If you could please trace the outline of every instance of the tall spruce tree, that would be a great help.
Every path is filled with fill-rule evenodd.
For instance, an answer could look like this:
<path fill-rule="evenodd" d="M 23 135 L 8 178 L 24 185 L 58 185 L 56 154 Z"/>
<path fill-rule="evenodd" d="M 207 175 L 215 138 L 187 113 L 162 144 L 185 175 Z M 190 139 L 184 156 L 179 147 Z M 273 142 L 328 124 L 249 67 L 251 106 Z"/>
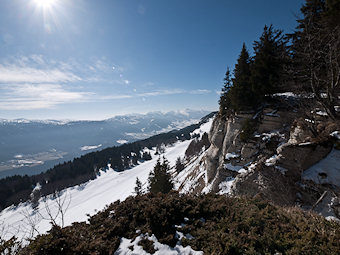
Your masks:
<path fill-rule="evenodd" d="M 228 108 L 232 107 L 231 106 L 231 102 L 229 92 L 231 90 L 232 86 L 231 73 L 229 67 L 227 67 L 227 69 L 224 80 L 224 85 L 222 89 L 221 94 L 219 101 L 219 112 L 220 116 L 225 116 L 227 113 Z"/>
<path fill-rule="evenodd" d="M 169 162 L 163 156 L 163 161 L 162 163 L 160 159 L 158 159 L 156 164 L 154 167 L 153 171 L 150 172 L 149 179 L 148 178 L 149 184 L 149 191 L 152 193 L 156 193 L 160 192 L 162 193 L 166 193 L 170 192 L 173 188 L 174 186 L 171 174 L 169 173 L 170 167 Z"/>
<path fill-rule="evenodd" d="M 258 41 L 254 41 L 254 54 L 255 52 L 254 60 L 251 66 L 251 77 L 252 89 L 255 95 L 258 102 L 259 103 L 263 102 L 266 94 L 272 94 L 278 91 L 280 86 L 280 82 L 283 72 L 283 66 L 284 62 L 288 55 L 285 41 L 281 30 L 275 30 L 271 24 L 269 27 L 265 26 L 262 34 Z"/>
<path fill-rule="evenodd" d="M 235 66 L 234 73 L 234 77 L 232 80 L 233 85 L 228 94 L 229 94 L 231 103 L 232 109 L 236 111 L 247 110 L 253 109 L 255 105 L 256 100 L 254 94 L 253 94 L 250 80 L 251 74 L 250 70 L 251 62 L 248 51 L 247 50 L 245 44 L 243 44 L 242 50 Z"/>

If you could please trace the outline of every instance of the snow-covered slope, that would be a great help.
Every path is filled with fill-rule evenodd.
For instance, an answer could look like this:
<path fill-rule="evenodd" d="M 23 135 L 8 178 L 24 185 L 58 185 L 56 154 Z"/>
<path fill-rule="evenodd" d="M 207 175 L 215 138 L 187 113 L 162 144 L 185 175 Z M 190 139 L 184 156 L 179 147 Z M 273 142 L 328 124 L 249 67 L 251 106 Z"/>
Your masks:
<path fill-rule="evenodd" d="M 186 111 L 164 113 L 160 112 L 152 112 L 145 114 L 135 114 L 116 116 L 110 119 L 99 121 L 69 121 L 47 120 L 28 120 L 24 119 L 12 120 L 8 120 L 0 119 L 0 139 L 1 143 L 0 160 L 0 178 L 17 174 L 22 175 L 28 174 L 29 175 L 37 174 L 59 163 L 67 161 L 91 151 L 96 151 L 99 147 L 103 148 L 115 146 L 128 142 L 133 142 L 140 139 L 145 139 L 154 135 L 185 127 L 198 122 L 201 118 L 210 112 L 205 111 L 184 110 Z"/>
<path fill-rule="evenodd" d="M 69 225 L 74 222 L 87 221 L 87 214 L 93 214 L 97 211 L 105 208 L 105 206 L 117 200 L 123 200 L 133 194 L 137 176 L 143 184 L 143 188 L 146 189 L 148 176 L 150 172 L 153 168 L 159 156 L 155 155 L 155 150 L 151 150 L 152 160 L 143 162 L 136 166 L 128 170 L 121 172 L 117 172 L 110 168 L 101 172 L 99 177 L 81 185 L 63 190 L 57 198 L 50 197 L 40 199 L 38 208 L 34 211 L 30 203 L 23 203 L 14 208 L 14 206 L 7 208 L 0 213 L 0 226 L 4 227 L 3 238 L 7 239 L 15 234 L 19 239 L 23 239 L 47 232 L 50 228 L 51 217 L 56 218 L 56 222 L 60 225 Z M 166 147 L 164 155 L 170 163 L 172 168 L 175 164 L 177 157 L 183 157 L 188 146 L 192 140 L 187 140 L 183 142 L 179 141 L 171 146 Z M 208 132 L 212 123 L 212 118 L 206 123 L 193 132 L 197 134 L 201 134 Z M 58 201 L 62 206 L 64 214 L 64 219 L 58 208 Z M 181 184 L 176 184 L 177 187 Z"/>

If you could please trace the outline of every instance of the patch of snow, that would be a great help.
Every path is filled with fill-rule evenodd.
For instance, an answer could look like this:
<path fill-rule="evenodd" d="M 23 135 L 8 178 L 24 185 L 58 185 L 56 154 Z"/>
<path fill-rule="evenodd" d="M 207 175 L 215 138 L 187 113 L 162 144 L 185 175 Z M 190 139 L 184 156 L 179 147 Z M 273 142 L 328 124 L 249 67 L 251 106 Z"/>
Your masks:
<path fill-rule="evenodd" d="M 315 121 L 311 120 L 306 118 L 305 121 L 311 123 L 315 123 Z"/>
<path fill-rule="evenodd" d="M 91 150 L 99 148 L 103 145 L 101 144 L 97 145 L 93 145 L 85 146 L 80 147 L 80 150 L 83 151 Z"/>
<path fill-rule="evenodd" d="M 38 182 L 32 191 L 32 194 L 34 191 L 38 191 L 41 190 L 41 186 L 42 187 L 39 182 Z"/>
<path fill-rule="evenodd" d="M 280 157 L 279 155 L 273 155 L 273 156 L 267 159 L 265 163 L 266 166 L 271 166 L 275 165 L 277 161 Z"/>
<path fill-rule="evenodd" d="M 300 146 L 305 146 L 313 144 L 310 142 L 306 142 L 298 144 Z"/>
<path fill-rule="evenodd" d="M 340 132 L 339 131 L 335 131 L 330 134 L 330 135 L 335 138 L 339 140 L 340 140 Z"/>
<path fill-rule="evenodd" d="M 338 223 L 340 223 L 340 219 L 336 218 L 338 217 L 332 216 L 328 216 L 324 218 L 329 221 L 334 221 Z"/>
<path fill-rule="evenodd" d="M 328 156 L 317 163 L 308 169 L 302 174 L 302 178 L 306 180 L 311 180 L 318 184 L 322 184 L 327 183 L 340 187 L 340 151 L 335 149 L 333 149 L 328 155 Z"/>
<path fill-rule="evenodd" d="M 262 141 L 268 141 L 272 139 L 274 137 L 279 137 L 280 140 L 283 140 L 285 137 L 285 135 L 280 133 L 279 131 L 273 131 L 269 133 L 262 133 L 260 136 L 262 136 Z M 255 136 L 258 137 L 259 137 L 259 136 Z"/>
<path fill-rule="evenodd" d="M 228 160 L 240 157 L 240 155 L 235 153 L 236 152 L 231 152 L 233 153 L 228 153 L 225 155 L 225 159 Z"/>
<path fill-rule="evenodd" d="M 143 234 L 135 238 L 136 239 L 132 241 L 131 239 L 123 238 L 121 240 L 120 246 L 114 254 L 117 255 L 133 255 L 137 254 L 142 255 L 146 255 L 150 254 L 144 251 L 143 247 L 138 245 L 139 242 L 144 239 L 147 239 L 154 242 L 153 246 L 156 251 L 154 254 L 159 255 L 175 255 L 179 254 L 188 255 L 203 255 L 203 251 L 197 251 L 193 250 L 190 246 L 183 247 L 182 245 L 178 244 L 173 248 L 165 244 L 161 244 L 155 236 L 156 235 L 149 236 L 148 234 L 144 235 Z M 183 233 L 177 232 L 178 236 L 182 238 L 184 237 Z M 130 249 L 131 245 L 133 250 Z"/>
<path fill-rule="evenodd" d="M 115 141 L 119 144 L 123 144 L 128 143 L 128 141 L 123 139 L 122 139 Z"/>
<path fill-rule="evenodd" d="M 235 180 L 235 178 L 231 177 L 227 177 L 225 181 L 222 181 L 219 185 L 220 192 L 219 190 L 218 194 L 230 194 L 231 190 L 231 187 Z"/>
<path fill-rule="evenodd" d="M 324 111 L 317 111 L 316 114 L 322 116 L 328 116 L 328 114 Z"/>
<path fill-rule="evenodd" d="M 207 122 L 200 126 L 201 127 L 197 129 L 192 132 L 191 131 L 191 135 L 197 134 L 201 135 L 205 133 L 209 133 L 209 132 L 211 128 L 214 117 L 211 118 L 207 121 L 209 122 Z"/>
<path fill-rule="evenodd" d="M 226 163 L 228 164 L 224 164 L 224 169 L 227 169 L 233 171 L 238 172 L 243 169 L 243 166 L 233 165 L 230 163 Z"/>
<path fill-rule="evenodd" d="M 284 97 L 291 97 L 296 98 L 300 96 L 296 94 L 295 94 L 292 92 L 285 92 L 283 93 L 277 93 L 273 94 L 273 96 Z"/>

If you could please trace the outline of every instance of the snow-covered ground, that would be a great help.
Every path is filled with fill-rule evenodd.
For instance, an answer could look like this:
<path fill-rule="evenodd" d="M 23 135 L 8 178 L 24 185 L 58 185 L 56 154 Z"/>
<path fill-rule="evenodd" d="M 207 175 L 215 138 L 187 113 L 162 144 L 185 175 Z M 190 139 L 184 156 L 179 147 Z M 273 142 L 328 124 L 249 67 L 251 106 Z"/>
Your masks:
<path fill-rule="evenodd" d="M 201 255 L 204 253 L 201 251 L 197 251 L 193 250 L 190 246 L 183 247 L 180 243 L 178 244 L 173 248 L 167 245 L 161 244 L 153 234 L 151 237 L 147 234 L 142 234 L 133 240 L 122 238 L 121 242 L 119 247 L 115 253 L 115 255 L 132 255 L 136 254 L 145 255 L 151 254 L 142 249 L 144 248 L 138 245 L 138 244 L 143 238 L 154 242 L 154 244 L 153 245 L 156 251 L 154 254 L 165 255 L 175 255 L 179 254 L 186 255 Z M 133 251 L 128 247 L 133 247 Z M 183 236 L 183 234 L 178 232 L 181 236 Z"/>
<path fill-rule="evenodd" d="M 104 209 L 105 206 L 117 200 L 124 200 L 129 196 L 133 194 L 137 177 L 143 184 L 143 188 L 146 189 L 148 176 L 156 163 L 159 156 L 155 155 L 155 150 L 152 150 L 152 160 L 144 162 L 128 170 L 121 172 L 117 172 L 110 168 L 105 171 L 101 171 L 99 176 L 95 179 L 83 184 L 63 190 L 59 198 L 55 199 L 51 196 L 40 199 L 38 208 L 34 211 L 30 203 L 23 203 L 15 207 L 14 206 L 7 208 L 0 213 L 0 225 L 4 230 L 0 235 L 2 238 L 7 239 L 15 235 L 20 240 L 45 233 L 50 229 L 50 217 L 55 217 L 58 224 L 62 225 L 62 215 L 58 211 L 58 202 L 63 203 L 64 217 L 64 226 L 70 225 L 74 222 L 86 221 L 88 218 L 87 214 L 93 215 L 98 211 Z M 177 157 L 183 157 L 188 146 L 192 140 L 183 141 L 179 141 L 171 146 L 166 147 L 164 155 L 170 163 L 172 168 L 175 164 Z M 213 120 L 211 119 L 194 132 L 202 134 L 209 131 Z"/>
<path fill-rule="evenodd" d="M 327 183 L 335 185 L 340 187 L 340 150 L 334 149 L 328 154 L 328 156 L 319 162 L 308 169 L 303 173 L 302 178 L 307 180 L 311 180 L 318 184 L 322 184 Z"/>

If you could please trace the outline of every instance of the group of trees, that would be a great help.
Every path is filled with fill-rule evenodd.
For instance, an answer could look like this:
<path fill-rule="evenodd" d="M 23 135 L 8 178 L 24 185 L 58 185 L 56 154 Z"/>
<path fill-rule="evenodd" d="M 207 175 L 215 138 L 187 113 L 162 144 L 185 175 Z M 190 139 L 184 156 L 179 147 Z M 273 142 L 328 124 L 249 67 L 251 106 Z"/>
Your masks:
<path fill-rule="evenodd" d="M 335 106 L 338 102 L 340 82 L 340 0 L 307 0 L 301 9 L 303 18 L 299 19 L 296 31 L 292 34 L 284 35 L 282 31 L 274 29 L 272 25 L 266 26 L 259 40 L 254 42 L 254 57 L 250 56 L 244 43 L 233 74 L 228 67 L 225 77 L 221 95 L 219 102 L 220 106 L 220 115 L 224 116 L 234 112 L 246 111 L 255 109 L 266 101 L 267 96 L 287 89 L 287 84 L 291 84 L 290 90 L 301 93 L 312 93 L 314 100 L 322 106 L 331 118 L 335 119 L 337 117 Z"/>
<path fill-rule="evenodd" d="M 320 103 L 329 116 L 334 119 L 337 117 L 335 107 L 338 102 L 340 84 L 340 0 L 307 0 L 301 10 L 303 16 L 298 22 L 297 30 L 289 36 L 292 42 L 291 52 L 292 50 L 292 75 L 298 87 L 301 91 L 305 91 L 313 93 L 314 99 Z"/>
<path fill-rule="evenodd" d="M 148 191 L 155 194 L 160 192 L 161 193 L 165 194 L 171 191 L 174 187 L 174 185 L 172 177 L 170 171 L 169 173 L 170 167 L 170 165 L 168 160 L 163 156 L 162 160 L 162 162 L 160 158 L 158 159 L 156 164 L 153 169 L 149 174 L 147 191 Z M 136 185 L 134 189 L 136 195 L 141 195 L 145 192 L 144 191 L 142 187 L 143 186 L 141 182 L 137 176 L 136 181 Z"/>
<path fill-rule="evenodd" d="M 264 102 L 266 95 L 280 91 L 280 85 L 284 68 L 288 55 L 288 51 L 286 45 L 286 41 L 283 36 L 282 31 L 274 29 L 272 25 L 268 27 L 266 25 L 262 34 L 259 40 L 254 42 L 254 49 L 255 57 L 250 56 L 245 44 L 243 44 L 242 49 L 233 73 L 233 77 L 229 68 L 227 69 L 220 99 L 220 114 L 224 115 L 228 113 L 228 110 L 237 112 L 247 110 L 251 110 L 255 108 L 259 105 Z"/>

